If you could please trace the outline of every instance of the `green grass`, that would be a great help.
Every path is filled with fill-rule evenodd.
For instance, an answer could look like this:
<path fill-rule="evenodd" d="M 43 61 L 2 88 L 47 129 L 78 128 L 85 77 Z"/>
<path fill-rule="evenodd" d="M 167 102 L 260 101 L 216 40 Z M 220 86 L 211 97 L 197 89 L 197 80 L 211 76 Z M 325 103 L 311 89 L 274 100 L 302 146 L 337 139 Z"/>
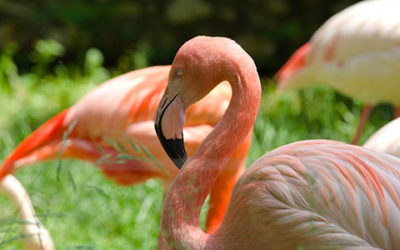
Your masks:
<path fill-rule="evenodd" d="M 50 232 L 58 249 L 154 249 L 157 244 L 160 214 L 163 194 L 159 180 L 150 180 L 142 185 L 131 187 L 121 187 L 104 178 L 100 172 L 90 164 L 73 160 L 63 160 L 58 178 L 58 161 L 53 161 L 39 164 L 19 170 L 16 175 L 27 188 L 39 217 Z M 251 150 L 248 160 L 248 165 L 267 151 L 288 143 L 304 139 L 326 138 L 349 142 L 356 126 L 360 110 L 360 106 L 326 88 L 314 87 L 301 91 L 287 93 L 280 95 L 276 92 L 274 84 L 264 84 L 261 108 L 255 126 Z M 22 139 L 53 115 L 76 102 L 81 96 L 110 76 L 107 70 L 98 65 L 87 70 L 81 71 L 60 64 L 52 74 L 47 73 L 38 77 L 37 72 L 20 74 L 11 66 L 2 68 L 0 56 L 0 155 L 3 160 Z M 15 209 L 4 196 L 0 195 L 0 249 L 21 249 L 21 240 L 11 240 L 20 235 L 19 224 L 11 221 L 16 218 Z M 368 124 L 362 142 L 379 127 L 391 119 L 391 109 L 386 106 L 380 106 L 372 113 L 372 120 Z"/>

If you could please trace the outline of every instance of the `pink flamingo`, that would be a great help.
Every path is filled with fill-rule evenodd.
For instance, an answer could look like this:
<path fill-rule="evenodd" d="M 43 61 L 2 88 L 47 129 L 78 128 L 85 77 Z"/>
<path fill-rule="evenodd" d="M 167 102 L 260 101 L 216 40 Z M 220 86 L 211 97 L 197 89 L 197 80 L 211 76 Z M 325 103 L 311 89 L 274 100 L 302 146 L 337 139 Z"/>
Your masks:
<path fill-rule="evenodd" d="M 155 66 L 131 72 L 107 81 L 84 97 L 73 106 L 50 119 L 25 139 L 8 157 L 0 167 L 0 179 L 17 168 L 42 161 L 60 158 L 75 158 L 92 162 L 98 166 L 106 177 L 113 179 L 119 185 L 132 185 L 140 183 L 150 178 L 161 178 L 166 190 L 178 171 L 172 162 L 165 153 L 157 138 L 153 125 L 158 103 L 166 86 L 170 66 Z M 200 143 L 216 124 L 223 114 L 231 97 L 231 91 L 228 83 L 222 83 L 201 102 L 189 109 L 186 117 L 188 122 L 184 128 L 184 134 L 188 139 L 185 143 L 189 156 L 193 153 Z M 245 160 L 250 146 L 251 134 L 250 132 L 229 163 L 230 167 L 220 175 L 218 180 L 211 193 L 208 215 L 206 221 L 206 230 L 212 232 L 217 228 L 222 218 L 230 198 L 231 191 L 238 177 L 242 173 L 245 166 Z"/>
<path fill-rule="evenodd" d="M 222 222 L 214 233 L 204 233 L 199 226 L 199 214 L 206 197 L 210 192 L 220 172 L 229 167 L 226 163 L 251 130 L 258 111 L 261 92 L 260 83 L 255 64 L 249 55 L 235 42 L 226 38 L 196 37 L 183 45 L 178 51 L 171 68 L 168 85 L 158 108 L 155 126 L 159 137 L 170 156 L 184 158 L 182 127 L 185 109 L 205 95 L 221 81 L 226 80 L 231 84 L 232 98 L 229 106 L 221 120 L 184 165 L 174 180 L 166 195 L 161 218 L 161 233 L 171 249 L 373 249 L 400 249 L 400 160 L 388 155 L 376 153 L 360 147 L 327 140 L 302 141 L 281 147 L 262 156 L 240 177 L 234 188 L 229 205 Z"/>
<path fill-rule="evenodd" d="M 8 175 L 0 181 L 0 192 L 4 193 L 13 203 L 16 207 L 19 219 L 22 221 L 22 233 L 25 235 L 23 239 L 24 248 L 28 250 L 51 250 L 55 249 L 54 244 L 51 237 L 49 233 L 38 219 L 35 214 L 33 206 L 30 200 L 29 196 L 21 183 L 12 175 Z"/>
<path fill-rule="evenodd" d="M 400 118 L 397 118 L 384 126 L 372 135 L 363 146 L 363 147 L 379 152 L 390 154 L 395 156 L 400 157 Z"/>
<path fill-rule="evenodd" d="M 400 48 L 398 44 L 400 33 L 398 27 L 400 23 L 400 16 L 397 12 L 400 8 L 400 1 L 394 0 L 371 0 L 358 3 L 340 12 L 329 19 L 315 32 L 310 41 L 297 50 L 284 66 L 277 72 L 277 79 L 279 83 L 279 88 L 283 90 L 301 87 L 314 83 L 322 83 L 330 86 L 348 96 L 360 100 L 365 103 L 355 135 L 352 140 L 352 144 L 357 144 L 370 113 L 373 105 L 384 102 L 388 102 L 400 106 L 400 73 L 398 61 L 400 60 Z M 400 108 L 395 109 L 395 117 L 400 116 Z"/>

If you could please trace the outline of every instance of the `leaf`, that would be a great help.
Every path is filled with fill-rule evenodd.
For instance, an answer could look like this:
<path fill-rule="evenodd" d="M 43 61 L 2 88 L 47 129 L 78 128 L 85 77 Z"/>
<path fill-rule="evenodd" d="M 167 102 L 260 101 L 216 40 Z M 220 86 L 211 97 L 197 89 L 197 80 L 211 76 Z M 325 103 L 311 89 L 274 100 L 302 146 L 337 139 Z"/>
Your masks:
<path fill-rule="evenodd" d="M 106 153 L 104 151 L 98 143 L 95 143 L 96 148 L 97 148 L 100 153 L 100 154 L 104 155 Z"/>
<path fill-rule="evenodd" d="M 112 155 L 110 154 L 106 154 L 102 156 L 95 162 L 95 165 L 99 165 L 104 162 L 108 159 L 111 158 Z"/>
<path fill-rule="evenodd" d="M 138 153 L 142 153 L 142 151 L 139 146 L 135 144 L 133 140 L 128 140 L 128 142 Z"/>
<path fill-rule="evenodd" d="M 0 241 L 0 246 L 4 246 L 11 242 L 18 240 L 25 237 L 24 236 L 23 234 L 22 234 L 18 234 L 20 235 L 15 236 L 1 242 Z"/>
<path fill-rule="evenodd" d="M 170 173 L 160 164 L 147 148 L 148 147 L 142 146 L 142 148 L 145 153 L 150 159 L 152 161 L 168 176 L 170 177 Z"/>
<path fill-rule="evenodd" d="M 57 181 L 61 180 L 60 179 L 60 176 L 62 164 L 60 158 L 62 154 L 66 147 L 66 141 L 68 137 L 68 136 L 76 125 L 77 124 L 77 120 L 73 120 L 66 130 L 63 134 L 63 136 L 61 146 L 59 151 L 57 154 L 56 158 L 59 158 L 57 166 L 56 177 Z"/>
<path fill-rule="evenodd" d="M 102 189 L 98 187 L 90 185 L 85 185 L 87 188 L 92 189 L 100 194 L 104 197 L 108 199 L 112 198 Z"/>
<path fill-rule="evenodd" d="M 127 160 L 131 160 L 135 158 L 131 155 L 127 154 L 119 154 L 115 157 L 118 159 Z"/>
<path fill-rule="evenodd" d="M 116 143 L 114 140 L 110 139 L 104 135 L 101 135 L 101 138 L 116 150 L 116 151 L 121 152 L 124 150 L 118 146 L 120 146 L 120 144 Z"/>
<path fill-rule="evenodd" d="M 71 182 L 73 186 L 73 191 L 76 192 L 77 190 L 77 186 L 72 174 L 71 170 L 68 168 L 68 175 L 69 179 Z"/>

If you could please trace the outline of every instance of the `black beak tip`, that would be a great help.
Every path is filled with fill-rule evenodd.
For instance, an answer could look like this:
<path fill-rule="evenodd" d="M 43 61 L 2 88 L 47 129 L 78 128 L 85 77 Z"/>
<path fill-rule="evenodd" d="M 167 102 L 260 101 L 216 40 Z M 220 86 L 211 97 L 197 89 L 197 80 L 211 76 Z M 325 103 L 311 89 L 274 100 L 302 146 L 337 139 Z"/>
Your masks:
<path fill-rule="evenodd" d="M 155 125 L 155 129 L 158 137 L 164 149 L 170 158 L 178 168 L 179 170 L 183 166 L 187 159 L 187 154 L 185 150 L 184 141 L 183 139 L 166 139 L 162 132 L 160 124 L 159 125 L 158 122 Z"/>

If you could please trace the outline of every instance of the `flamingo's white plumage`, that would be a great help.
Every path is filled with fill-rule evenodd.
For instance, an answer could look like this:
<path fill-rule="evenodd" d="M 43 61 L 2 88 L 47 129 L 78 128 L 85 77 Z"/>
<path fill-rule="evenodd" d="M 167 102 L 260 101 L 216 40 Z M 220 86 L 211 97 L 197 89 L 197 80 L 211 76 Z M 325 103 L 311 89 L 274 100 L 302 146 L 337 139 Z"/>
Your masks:
<path fill-rule="evenodd" d="M 400 17 L 399 13 L 400 1 L 394 0 L 370 0 L 361 2 L 349 7 L 330 18 L 317 30 L 308 43 L 304 44 L 288 61 L 280 70 L 277 75 L 279 86 L 282 90 L 296 88 L 315 83 L 325 84 L 352 98 L 366 102 L 366 107 L 360 120 L 360 124 L 353 142 L 357 142 L 371 109 L 372 105 L 385 102 L 400 106 L 400 47 Z"/>

